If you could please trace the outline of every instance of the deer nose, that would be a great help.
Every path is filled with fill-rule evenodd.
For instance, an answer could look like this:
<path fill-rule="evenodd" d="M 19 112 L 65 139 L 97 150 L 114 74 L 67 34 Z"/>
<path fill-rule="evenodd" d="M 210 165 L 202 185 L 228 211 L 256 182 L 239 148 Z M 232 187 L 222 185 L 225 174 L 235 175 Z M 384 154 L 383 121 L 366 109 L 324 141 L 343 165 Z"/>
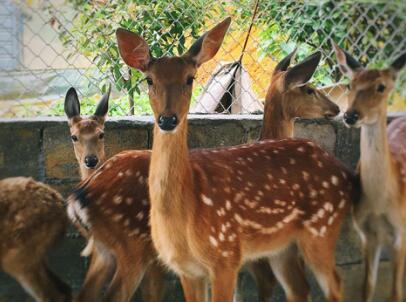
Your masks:
<path fill-rule="evenodd" d="M 349 111 L 345 112 L 343 117 L 345 122 L 349 125 L 353 125 L 358 121 L 359 117 L 359 113 L 356 111 Z"/>
<path fill-rule="evenodd" d="M 99 160 L 98 160 L 97 156 L 93 155 L 88 155 L 90 156 L 86 156 L 84 162 L 85 160 L 85 163 L 86 167 L 91 168 L 95 168 L 98 163 Z"/>
<path fill-rule="evenodd" d="M 170 131 L 174 129 L 177 125 L 178 120 L 177 119 L 176 115 L 172 115 L 168 116 L 160 115 L 158 119 L 158 125 L 160 128 L 161 129 L 165 131 Z"/>

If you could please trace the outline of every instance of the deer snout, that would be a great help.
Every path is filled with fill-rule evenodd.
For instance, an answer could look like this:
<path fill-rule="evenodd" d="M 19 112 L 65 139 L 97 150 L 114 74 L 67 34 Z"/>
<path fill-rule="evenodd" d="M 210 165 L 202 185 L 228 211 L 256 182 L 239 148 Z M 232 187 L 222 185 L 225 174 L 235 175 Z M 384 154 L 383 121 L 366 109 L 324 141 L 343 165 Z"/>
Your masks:
<path fill-rule="evenodd" d="M 165 131 L 170 131 L 174 130 L 178 123 L 178 119 L 177 119 L 176 115 L 160 115 L 158 119 L 158 124 L 159 128 Z"/>
<path fill-rule="evenodd" d="M 99 161 L 99 160 L 96 155 L 88 155 L 90 156 L 86 156 L 84 160 L 85 164 L 87 168 L 91 168 L 92 169 L 96 167 Z"/>
<path fill-rule="evenodd" d="M 347 124 L 351 126 L 355 125 L 359 118 L 359 113 L 356 111 L 349 111 L 345 112 L 343 117 L 346 124 Z"/>

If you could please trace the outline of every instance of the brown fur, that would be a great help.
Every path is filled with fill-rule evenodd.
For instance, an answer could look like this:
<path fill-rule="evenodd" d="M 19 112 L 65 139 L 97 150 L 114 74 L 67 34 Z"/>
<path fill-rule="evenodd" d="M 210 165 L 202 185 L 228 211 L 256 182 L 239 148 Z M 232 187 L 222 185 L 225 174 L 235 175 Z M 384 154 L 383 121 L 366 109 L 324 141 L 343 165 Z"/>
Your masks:
<path fill-rule="evenodd" d="M 381 249 L 385 244 L 395 252 L 393 261 L 394 273 L 391 301 L 402 302 L 403 290 L 403 280 L 406 258 L 406 194 L 405 190 L 406 178 L 406 149 L 404 143 L 406 139 L 406 117 L 398 118 L 387 128 L 387 100 L 393 88 L 400 65 L 404 65 L 404 55 L 399 58 L 398 64 L 384 70 L 371 70 L 365 69 L 353 58 L 334 44 L 340 68 L 351 78 L 347 112 L 344 116 L 344 120 L 352 126 L 361 128 L 361 150 L 359 167 L 362 190 L 361 201 L 354 206 L 354 224 L 360 235 L 364 251 L 365 265 L 365 276 L 363 294 L 363 301 L 372 301 L 376 281 Z M 356 113 L 356 119 L 351 115 Z"/>
<path fill-rule="evenodd" d="M 280 256 L 296 242 L 301 250 L 308 265 L 313 269 L 329 301 L 341 300 L 339 281 L 334 267 L 334 248 L 338 235 L 340 224 L 350 204 L 358 195 L 353 175 L 327 153 L 309 141 L 299 140 L 263 141 L 256 144 L 202 151 L 192 151 L 189 156 L 187 145 L 187 125 L 186 116 L 190 103 L 192 87 L 186 79 L 193 77 L 198 67 L 213 56 L 220 46 L 230 22 L 228 18 L 200 38 L 183 57 L 151 59 L 145 41 L 137 35 L 121 30 L 117 32 L 120 52 L 125 62 L 131 66 L 144 71 L 150 82 L 149 98 L 157 122 L 163 116 L 171 119 L 176 116 L 176 128 L 169 131 L 155 126 L 149 178 L 151 205 L 151 231 L 153 242 L 162 260 L 185 280 L 210 279 L 212 286 L 212 302 L 231 301 L 237 273 L 242 263 L 267 256 L 281 284 L 290 285 L 281 271 L 287 264 Z M 305 299 L 305 297 L 295 297 L 289 287 L 285 289 L 290 301 Z M 182 282 L 186 293 L 190 292 L 188 285 L 194 282 Z M 133 54 L 134 49 L 142 50 Z"/>
<path fill-rule="evenodd" d="M 0 267 L 19 282 L 30 295 L 37 301 L 70 301 L 70 288 L 48 268 L 46 257 L 48 250 L 64 235 L 67 222 L 64 212 L 63 200 L 59 193 L 49 187 L 30 178 L 16 177 L 3 179 L 0 183 Z"/>
<path fill-rule="evenodd" d="M 110 288 L 105 299 L 108 301 L 125 301 L 130 299 L 143 276 L 145 271 L 146 272 L 143 284 L 141 288 L 141 294 L 143 301 L 147 301 L 156 302 L 161 301 L 165 288 L 164 283 L 165 274 L 161 267 L 154 262 L 150 265 L 149 257 L 143 254 L 154 254 L 147 248 L 143 248 L 144 244 L 139 244 L 134 247 L 127 245 L 131 252 L 127 254 L 127 250 L 116 245 L 111 246 L 107 244 L 97 236 L 97 231 L 95 236 L 93 230 L 88 230 L 75 220 L 75 224 L 80 233 L 88 240 L 88 245 L 85 249 L 91 256 L 90 263 L 82 288 L 75 301 L 97 301 L 101 299 L 102 290 L 105 283 L 113 278 L 110 284 Z M 79 164 L 82 180 L 85 180 L 93 174 L 105 161 L 104 139 L 99 138 L 101 133 L 104 133 L 104 128 L 105 116 L 98 116 L 94 115 L 89 117 L 75 116 L 69 120 L 69 124 L 71 135 L 75 135 L 79 139 L 73 143 L 76 158 Z M 123 276 L 130 274 L 127 270 L 127 262 L 130 258 L 131 263 L 136 261 L 140 262 L 141 269 L 131 273 L 139 279 L 136 283 L 132 283 L 133 279 L 129 277 L 125 278 Z M 90 169 L 85 166 L 84 161 L 84 157 L 91 154 L 95 155 L 99 158 L 99 163 L 94 169 Z M 120 274 L 121 278 L 116 276 Z"/>

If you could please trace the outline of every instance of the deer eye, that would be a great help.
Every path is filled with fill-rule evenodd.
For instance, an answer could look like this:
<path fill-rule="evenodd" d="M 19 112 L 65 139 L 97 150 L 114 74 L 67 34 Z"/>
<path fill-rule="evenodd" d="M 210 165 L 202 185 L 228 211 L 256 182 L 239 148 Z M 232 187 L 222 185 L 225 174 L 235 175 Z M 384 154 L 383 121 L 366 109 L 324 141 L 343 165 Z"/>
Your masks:
<path fill-rule="evenodd" d="M 78 137 L 76 135 L 72 135 L 71 137 L 72 141 L 77 142 L 78 141 Z"/>
<path fill-rule="evenodd" d="M 306 93 L 310 95 L 314 93 L 314 89 L 310 88 L 307 88 L 306 92 L 308 92 Z"/>
<path fill-rule="evenodd" d="M 151 78 L 147 77 L 146 80 L 148 85 L 151 86 L 153 85 L 153 82 Z"/>
<path fill-rule="evenodd" d="M 103 139 L 104 137 L 104 133 L 100 133 L 99 135 L 99 139 Z"/>
<path fill-rule="evenodd" d="M 351 90 L 351 85 L 349 84 L 347 84 L 346 87 L 348 90 Z"/>
<path fill-rule="evenodd" d="M 377 91 L 381 93 L 383 93 L 386 87 L 382 84 L 379 84 L 377 88 Z"/>
<path fill-rule="evenodd" d="M 186 84 L 188 85 L 192 85 L 194 80 L 194 77 L 193 76 L 189 76 L 187 79 Z"/>

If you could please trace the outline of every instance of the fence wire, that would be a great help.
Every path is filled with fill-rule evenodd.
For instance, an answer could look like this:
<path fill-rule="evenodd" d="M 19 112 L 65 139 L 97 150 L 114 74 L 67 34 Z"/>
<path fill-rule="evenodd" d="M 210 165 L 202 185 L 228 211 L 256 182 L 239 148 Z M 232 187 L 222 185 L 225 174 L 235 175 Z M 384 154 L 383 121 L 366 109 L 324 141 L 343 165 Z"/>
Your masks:
<path fill-rule="evenodd" d="M 64 114 L 63 107 L 64 95 L 70 86 L 77 88 L 81 99 L 82 114 L 91 114 L 95 104 L 111 82 L 114 88 L 109 115 L 150 114 L 146 84 L 142 75 L 137 71 L 128 69 L 119 56 L 114 32 L 120 26 L 141 34 L 148 41 L 154 57 L 183 54 L 199 35 L 227 16 L 232 16 L 232 25 L 220 51 L 212 61 L 202 66 L 195 83 L 191 113 L 255 113 L 261 111 L 272 71 L 277 62 L 298 46 L 296 62 L 317 50 L 323 51 L 323 59 L 312 81 L 318 86 L 326 86 L 325 92 L 339 103 L 345 101 L 345 88 L 336 84 L 346 82 L 338 70 L 331 44 L 332 39 L 346 49 L 366 65 L 381 67 L 388 65 L 406 48 L 406 1 L 293 1 L 259 0 L 259 9 L 242 62 L 239 61 L 255 3 L 251 0 L 149 0 L 112 1 L 102 0 L 0 0 L 0 117 L 56 116 Z M 390 110 L 406 110 L 406 76 L 403 72 L 391 100 Z"/>

